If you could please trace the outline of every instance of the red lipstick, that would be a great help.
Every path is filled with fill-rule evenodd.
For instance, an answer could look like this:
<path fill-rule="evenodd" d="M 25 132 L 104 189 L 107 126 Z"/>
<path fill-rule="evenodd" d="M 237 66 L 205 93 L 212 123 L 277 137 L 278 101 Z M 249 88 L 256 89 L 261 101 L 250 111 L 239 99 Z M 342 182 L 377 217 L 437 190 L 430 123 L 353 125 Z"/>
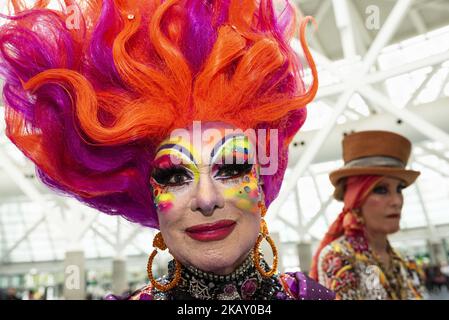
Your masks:
<path fill-rule="evenodd" d="M 221 240 L 227 237 L 233 230 L 236 224 L 236 222 L 232 220 L 220 220 L 213 223 L 203 224 L 193 226 L 186 229 L 186 233 L 192 238 L 199 241 L 216 241 Z"/>

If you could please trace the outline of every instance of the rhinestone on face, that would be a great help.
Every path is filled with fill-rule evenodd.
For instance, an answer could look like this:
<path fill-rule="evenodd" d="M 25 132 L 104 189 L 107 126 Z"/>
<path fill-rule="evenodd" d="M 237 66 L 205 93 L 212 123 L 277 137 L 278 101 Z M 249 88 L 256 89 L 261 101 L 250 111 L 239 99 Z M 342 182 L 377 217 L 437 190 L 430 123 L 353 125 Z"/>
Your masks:
<path fill-rule="evenodd" d="M 132 14 L 128 14 L 127 18 L 129 19 L 127 20 L 132 20 L 136 17 Z"/>

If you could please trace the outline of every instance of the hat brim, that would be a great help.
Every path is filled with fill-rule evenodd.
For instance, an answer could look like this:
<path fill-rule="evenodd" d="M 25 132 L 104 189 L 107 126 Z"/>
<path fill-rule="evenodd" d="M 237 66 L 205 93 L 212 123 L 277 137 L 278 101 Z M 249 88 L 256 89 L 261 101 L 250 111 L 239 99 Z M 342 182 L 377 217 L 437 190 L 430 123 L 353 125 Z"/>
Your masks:
<path fill-rule="evenodd" d="M 334 171 L 330 173 L 329 177 L 331 182 L 335 188 L 334 195 L 335 199 L 342 201 L 344 196 L 344 183 L 339 183 L 345 178 L 353 176 L 364 175 L 376 175 L 390 177 L 399 179 L 403 181 L 406 185 L 406 187 L 414 183 L 417 178 L 420 174 L 420 172 L 412 170 L 408 170 L 399 168 L 385 167 L 362 167 L 358 168 L 342 168 Z"/>

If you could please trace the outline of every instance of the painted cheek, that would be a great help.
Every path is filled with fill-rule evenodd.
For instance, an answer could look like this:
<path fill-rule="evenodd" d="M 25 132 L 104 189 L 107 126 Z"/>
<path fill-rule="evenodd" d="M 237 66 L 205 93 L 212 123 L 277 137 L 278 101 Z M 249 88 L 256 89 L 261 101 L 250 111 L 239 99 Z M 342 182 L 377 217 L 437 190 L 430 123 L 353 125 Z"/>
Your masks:
<path fill-rule="evenodd" d="M 258 185 L 258 180 L 254 170 L 248 174 L 243 177 L 243 182 L 235 186 L 230 187 L 225 190 L 224 195 L 225 199 L 233 201 L 238 208 L 244 211 L 250 212 L 256 214 L 260 211 L 258 204 L 260 195 Z"/>
<path fill-rule="evenodd" d="M 159 212 L 164 213 L 168 212 L 169 210 L 173 208 L 173 204 L 175 199 L 175 197 L 172 192 L 168 192 L 163 188 L 157 184 L 156 183 L 152 183 L 153 189 L 153 196 L 154 202 Z"/>

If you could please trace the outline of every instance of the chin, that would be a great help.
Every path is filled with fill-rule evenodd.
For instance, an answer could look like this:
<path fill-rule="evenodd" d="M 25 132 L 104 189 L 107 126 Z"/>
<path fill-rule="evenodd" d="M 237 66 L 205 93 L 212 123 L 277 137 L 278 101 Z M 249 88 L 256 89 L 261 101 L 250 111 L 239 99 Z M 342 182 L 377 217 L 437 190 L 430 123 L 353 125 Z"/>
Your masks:
<path fill-rule="evenodd" d="M 233 271 L 232 269 L 236 262 L 241 256 L 242 253 L 235 252 L 237 251 L 229 252 L 219 250 L 215 250 L 211 250 L 197 251 L 196 254 L 192 255 L 191 261 L 189 264 L 203 271 L 212 273 L 221 274 L 225 274 L 230 273 Z M 225 272 L 224 270 L 229 270 L 229 272 Z"/>
<path fill-rule="evenodd" d="M 385 230 L 385 234 L 393 234 L 399 231 L 400 229 L 399 223 L 398 225 L 394 225 L 388 226 L 387 227 Z"/>
<path fill-rule="evenodd" d="M 249 241 L 245 241 L 246 245 L 233 241 L 226 241 L 222 243 L 210 243 L 210 246 L 206 245 L 191 247 L 187 250 L 185 250 L 186 255 L 184 260 L 190 265 L 203 271 L 223 275 L 225 275 L 233 272 L 235 268 L 241 259 L 245 259 L 247 254 L 252 250 L 253 244 Z"/>

